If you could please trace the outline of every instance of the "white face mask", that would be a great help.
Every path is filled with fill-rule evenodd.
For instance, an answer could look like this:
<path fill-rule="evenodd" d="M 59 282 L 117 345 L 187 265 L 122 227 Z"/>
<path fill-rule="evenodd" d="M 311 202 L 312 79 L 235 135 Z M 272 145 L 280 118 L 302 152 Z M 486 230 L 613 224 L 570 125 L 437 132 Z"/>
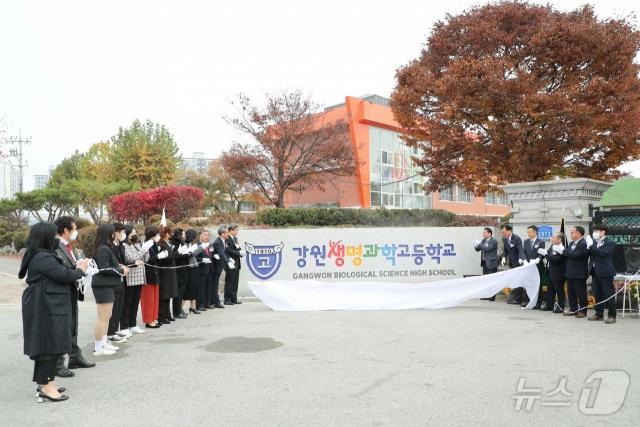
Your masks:
<path fill-rule="evenodd" d="M 157 235 L 153 237 L 153 241 L 157 243 L 158 242 L 160 241 L 160 235 Z"/>
<path fill-rule="evenodd" d="M 75 241 L 76 240 L 78 235 L 78 231 L 77 230 L 73 230 L 71 234 L 70 239 L 71 241 Z"/>
<path fill-rule="evenodd" d="M 126 234 L 124 231 L 120 233 L 119 239 L 121 242 L 125 240 L 126 240 Z"/>
<path fill-rule="evenodd" d="M 595 231 L 592 234 L 593 239 L 595 240 L 599 240 L 600 238 L 601 237 L 599 232 Z"/>

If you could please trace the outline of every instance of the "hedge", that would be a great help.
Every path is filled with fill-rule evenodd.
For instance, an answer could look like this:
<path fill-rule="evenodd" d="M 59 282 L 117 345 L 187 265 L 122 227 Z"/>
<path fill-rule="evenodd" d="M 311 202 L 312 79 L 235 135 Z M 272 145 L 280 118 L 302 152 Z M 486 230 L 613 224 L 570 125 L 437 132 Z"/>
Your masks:
<path fill-rule="evenodd" d="M 275 227 L 300 226 L 389 226 L 393 227 L 404 226 L 433 226 L 437 227 L 450 226 L 492 226 L 497 225 L 497 221 L 491 218 L 476 216 L 459 216 L 448 211 L 433 209 L 361 209 L 339 208 L 273 208 L 259 211 L 257 215 L 257 222 Z"/>

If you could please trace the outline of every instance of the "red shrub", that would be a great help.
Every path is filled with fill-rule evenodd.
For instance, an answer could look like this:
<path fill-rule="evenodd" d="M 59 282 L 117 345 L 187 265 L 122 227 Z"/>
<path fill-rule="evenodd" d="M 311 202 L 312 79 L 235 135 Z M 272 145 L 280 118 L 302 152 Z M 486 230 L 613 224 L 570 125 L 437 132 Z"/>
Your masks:
<path fill-rule="evenodd" d="M 189 186 L 167 186 L 148 190 L 123 193 L 111 198 L 109 210 L 112 217 L 117 220 L 134 222 L 143 221 L 155 214 L 161 214 L 164 206 L 167 218 L 174 222 L 190 218 L 203 206 L 204 196 L 204 191 L 198 188 Z"/>

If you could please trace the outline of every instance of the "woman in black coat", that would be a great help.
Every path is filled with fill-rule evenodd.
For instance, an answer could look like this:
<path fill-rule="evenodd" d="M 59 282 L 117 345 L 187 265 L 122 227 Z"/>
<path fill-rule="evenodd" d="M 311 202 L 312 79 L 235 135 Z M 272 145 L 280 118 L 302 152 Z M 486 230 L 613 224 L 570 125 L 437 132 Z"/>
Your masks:
<path fill-rule="evenodd" d="M 175 254 L 175 258 L 176 272 L 178 284 L 178 296 L 174 297 L 172 303 L 173 318 L 186 319 L 187 317 L 182 308 L 183 299 L 188 280 L 187 266 L 189 263 L 190 254 L 186 252 L 187 248 L 185 241 L 186 238 L 184 229 L 176 228 L 170 241 L 170 244 Z"/>
<path fill-rule="evenodd" d="M 199 273 L 198 262 L 196 258 L 203 250 L 201 246 L 197 244 L 196 240 L 198 235 L 197 231 L 193 229 L 188 229 L 185 234 L 185 244 L 190 246 L 188 267 L 184 270 L 187 270 L 187 282 L 183 299 L 190 302 L 189 311 L 194 314 L 201 314 L 197 309 L 197 301 L 199 290 Z"/>
<path fill-rule="evenodd" d="M 159 243 L 160 251 L 158 254 L 159 286 L 159 297 L 160 301 L 159 308 L 159 321 L 165 325 L 175 320 L 172 315 L 170 305 L 170 300 L 178 296 L 179 292 L 178 281 L 175 266 L 175 260 L 178 254 L 173 249 L 170 243 L 171 231 L 170 227 L 160 227 L 160 233 L 161 239 Z"/>
<path fill-rule="evenodd" d="M 80 260 L 76 265 L 76 270 L 63 266 L 62 261 L 54 252 L 58 245 L 56 238 L 57 228 L 52 223 L 38 223 L 31 228 L 27 251 L 22 260 L 19 277 L 25 278 L 28 285 L 22 296 L 22 308 L 24 343 L 24 353 L 34 360 L 34 368 L 33 381 L 38 384 L 37 397 L 39 403 L 45 399 L 56 402 L 67 400 L 68 396 L 60 394 L 65 390 L 58 388 L 54 381 L 58 356 L 71 352 L 72 346 L 71 324 L 72 320 L 70 293 L 70 285 L 82 277 L 88 266 L 88 260 Z"/>

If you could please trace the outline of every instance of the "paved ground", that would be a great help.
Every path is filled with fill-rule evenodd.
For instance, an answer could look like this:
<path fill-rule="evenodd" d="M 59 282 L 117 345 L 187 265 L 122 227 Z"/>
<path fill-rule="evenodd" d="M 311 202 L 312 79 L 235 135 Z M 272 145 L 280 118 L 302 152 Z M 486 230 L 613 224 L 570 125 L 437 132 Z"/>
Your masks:
<path fill-rule="evenodd" d="M 454 309 L 423 311 L 281 313 L 272 311 L 258 301 L 248 301 L 240 306 L 211 311 L 132 339 L 115 358 L 100 360 L 97 368 L 78 371 L 76 378 L 59 380 L 71 397 L 69 402 L 36 404 L 33 397 L 32 364 L 22 353 L 20 307 L 16 304 L 0 305 L 0 371 L 2 375 L 0 425 L 121 425 L 188 424 L 236 426 L 377 425 L 487 425 L 522 424 L 571 425 L 598 424 L 637 425 L 640 412 L 640 371 L 639 354 L 640 320 L 627 318 L 612 326 L 546 313 L 527 311 L 499 302 L 474 301 Z M 586 416 L 578 410 L 579 394 L 587 377 L 596 370 L 624 370 L 632 378 L 625 403 L 616 414 L 603 416 Z M 516 385 L 520 376 L 527 377 L 526 387 L 541 387 L 543 400 L 566 375 L 569 407 L 551 408 L 537 400 L 530 412 L 514 410 Z M 81 345 L 89 352 L 96 306 L 85 302 L 81 306 Z"/>

